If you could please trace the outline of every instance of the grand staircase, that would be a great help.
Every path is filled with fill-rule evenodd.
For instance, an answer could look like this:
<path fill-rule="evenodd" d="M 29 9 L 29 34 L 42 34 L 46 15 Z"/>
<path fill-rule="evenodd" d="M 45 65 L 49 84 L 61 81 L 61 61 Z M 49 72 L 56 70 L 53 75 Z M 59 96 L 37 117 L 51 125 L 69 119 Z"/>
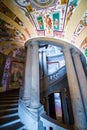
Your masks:
<path fill-rule="evenodd" d="M 0 94 L 0 130 L 26 130 L 25 126 L 22 124 L 18 115 L 18 105 L 19 93 L 19 89 L 15 90 L 13 90 L 1 93 Z"/>

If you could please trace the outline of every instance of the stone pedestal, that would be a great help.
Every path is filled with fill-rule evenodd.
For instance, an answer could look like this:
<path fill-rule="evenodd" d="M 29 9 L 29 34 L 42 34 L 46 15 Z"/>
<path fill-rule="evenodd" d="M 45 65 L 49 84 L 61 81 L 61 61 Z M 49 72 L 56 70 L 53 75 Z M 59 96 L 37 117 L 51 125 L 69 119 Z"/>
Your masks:
<path fill-rule="evenodd" d="M 26 108 L 22 101 L 19 101 L 19 109 L 18 107 L 19 112 L 18 110 L 20 118 L 22 122 L 25 126 L 27 130 L 44 130 L 43 124 L 41 120 L 40 122 L 40 115 L 44 113 L 44 109 L 43 106 L 40 107 L 36 109 L 32 109 L 27 107 Z"/>

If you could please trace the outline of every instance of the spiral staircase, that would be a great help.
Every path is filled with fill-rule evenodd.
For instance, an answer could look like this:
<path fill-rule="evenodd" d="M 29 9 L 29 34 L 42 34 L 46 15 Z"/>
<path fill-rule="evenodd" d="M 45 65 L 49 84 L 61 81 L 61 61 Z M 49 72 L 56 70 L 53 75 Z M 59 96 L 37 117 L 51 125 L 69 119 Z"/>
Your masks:
<path fill-rule="evenodd" d="M 19 89 L 14 89 L 16 90 L 11 90 L 1 93 L 0 94 L 0 130 L 27 130 L 24 124 L 22 123 L 18 114 L 18 108 L 19 94 L 20 96 L 19 91 Z M 51 89 L 54 85 L 54 87 L 55 92 L 58 88 L 58 86 L 59 86 L 63 87 L 64 85 L 65 83 L 66 85 L 66 71 L 65 66 L 63 67 L 56 72 L 50 75 L 48 75 L 48 85 L 50 86 L 49 88 Z M 56 127 L 58 127 L 58 130 L 61 128 L 61 130 L 63 129 L 63 130 L 65 129 L 69 130 L 72 128 L 67 127 L 69 128 L 65 128 L 66 127 L 65 126 L 61 126 L 59 129 L 58 125 L 57 123 L 56 125 L 55 121 L 53 124 L 53 120 L 49 117 L 46 116 L 46 114 L 44 118 L 42 114 L 41 119 L 42 123 L 43 121 L 43 126 L 44 124 L 43 120 L 47 122 L 48 120 L 48 123 L 46 124 L 48 124 L 53 127 L 54 127 L 54 123 Z M 47 93 L 49 93 L 50 95 L 51 90 L 49 90 L 48 88 Z M 48 118 L 52 120 L 52 121 L 49 121 Z M 65 127 L 64 128 L 63 128 L 61 127 Z M 60 126 L 60 123 L 59 125 Z"/>

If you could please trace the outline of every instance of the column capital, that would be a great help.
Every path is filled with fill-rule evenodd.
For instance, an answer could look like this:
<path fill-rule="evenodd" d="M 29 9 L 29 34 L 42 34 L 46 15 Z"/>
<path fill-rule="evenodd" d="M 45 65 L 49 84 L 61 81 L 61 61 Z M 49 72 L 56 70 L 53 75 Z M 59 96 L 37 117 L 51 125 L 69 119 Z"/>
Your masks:
<path fill-rule="evenodd" d="M 38 41 L 35 41 L 33 40 L 29 43 L 33 45 L 34 44 L 39 44 Z"/>
<path fill-rule="evenodd" d="M 38 41 L 31 40 L 33 41 L 27 41 L 24 46 L 25 46 L 26 49 L 30 44 L 31 46 L 35 44 L 39 44 Z"/>
<path fill-rule="evenodd" d="M 42 53 L 46 53 L 46 50 L 43 50 Z"/>
<path fill-rule="evenodd" d="M 66 46 L 68 47 L 64 47 L 63 50 L 64 51 L 70 50 L 72 48 L 70 47 Z"/>
<path fill-rule="evenodd" d="M 73 57 L 76 56 L 80 56 L 82 54 L 81 51 L 76 48 L 73 48 L 71 52 Z"/>
<path fill-rule="evenodd" d="M 64 47 L 63 50 L 63 52 L 66 52 L 71 50 L 71 47 Z"/>

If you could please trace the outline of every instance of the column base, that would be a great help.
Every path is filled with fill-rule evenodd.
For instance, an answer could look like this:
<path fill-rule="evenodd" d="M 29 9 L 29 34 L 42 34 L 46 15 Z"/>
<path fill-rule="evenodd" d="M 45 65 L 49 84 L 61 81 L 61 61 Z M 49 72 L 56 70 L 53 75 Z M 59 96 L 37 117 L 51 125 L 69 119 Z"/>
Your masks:
<path fill-rule="evenodd" d="M 32 108 L 28 107 L 27 108 L 31 114 L 32 114 L 34 119 L 38 121 L 40 117 L 40 115 L 44 113 L 44 108 L 41 104 L 40 107 L 36 108 Z"/>
<path fill-rule="evenodd" d="M 24 98 L 26 97 L 22 98 L 22 102 L 26 105 L 24 106 L 29 106 L 30 104 L 30 98 Z"/>
<path fill-rule="evenodd" d="M 19 106 L 18 110 L 19 116 L 21 120 L 22 123 L 26 126 L 27 130 L 33 130 L 31 129 L 36 130 L 44 130 L 43 124 L 41 120 L 40 121 L 40 117 L 44 112 L 45 114 L 44 110 L 44 107 L 42 105 L 38 108 L 35 109 L 24 106 L 26 105 L 22 103 L 24 102 L 20 101 L 19 102 Z"/>
<path fill-rule="evenodd" d="M 30 104 L 29 107 L 31 109 L 38 109 L 43 105 L 39 104 L 36 106 L 37 105 L 33 106 Z"/>

